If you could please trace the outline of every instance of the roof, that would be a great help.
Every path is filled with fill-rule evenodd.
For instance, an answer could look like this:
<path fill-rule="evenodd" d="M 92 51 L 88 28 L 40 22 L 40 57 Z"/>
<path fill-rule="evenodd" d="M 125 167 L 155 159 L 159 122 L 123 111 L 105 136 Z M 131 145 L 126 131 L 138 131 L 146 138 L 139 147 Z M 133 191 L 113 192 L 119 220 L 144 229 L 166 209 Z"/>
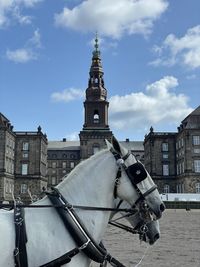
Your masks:
<path fill-rule="evenodd" d="M 4 126 L 8 123 L 9 123 L 9 121 L 1 112 L 0 115 L 0 124 Z"/>
<path fill-rule="evenodd" d="M 80 150 L 80 141 L 48 141 L 48 150 Z M 127 150 L 136 151 L 144 151 L 143 141 L 120 141 L 120 144 L 124 146 Z"/>
<path fill-rule="evenodd" d="M 144 151 L 143 141 L 119 141 L 121 145 L 125 147 L 127 150 L 136 151 Z"/>
<path fill-rule="evenodd" d="M 48 141 L 48 150 L 80 150 L 80 141 Z"/>
<path fill-rule="evenodd" d="M 195 110 L 190 113 L 182 122 L 184 128 L 189 129 L 200 128 L 200 106 L 198 106 Z"/>

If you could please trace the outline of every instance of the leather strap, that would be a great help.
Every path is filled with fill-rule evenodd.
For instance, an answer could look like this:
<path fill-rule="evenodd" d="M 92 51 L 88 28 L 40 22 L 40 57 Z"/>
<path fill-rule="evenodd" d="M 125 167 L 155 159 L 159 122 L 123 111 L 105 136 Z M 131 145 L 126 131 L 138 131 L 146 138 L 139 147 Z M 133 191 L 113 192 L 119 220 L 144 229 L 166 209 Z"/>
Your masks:
<path fill-rule="evenodd" d="M 15 248 L 13 254 L 14 255 L 15 267 L 28 267 L 27 253 L 26 248 L 27 239 L 25 223 L 24 218 L 24 209 L 19 207 L 15 207 L 14 210 L 14 214 L 15 232 L 16 236 L 15 237 Z"/>

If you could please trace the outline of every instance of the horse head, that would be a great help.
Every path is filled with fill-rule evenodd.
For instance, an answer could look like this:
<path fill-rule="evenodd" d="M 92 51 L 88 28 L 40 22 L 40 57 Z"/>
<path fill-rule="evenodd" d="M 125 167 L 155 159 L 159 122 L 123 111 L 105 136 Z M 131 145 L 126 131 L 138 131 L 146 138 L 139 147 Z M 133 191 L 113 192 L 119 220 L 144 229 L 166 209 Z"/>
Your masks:
<path fill-rule="evenodd" d="M 132 227 L 131 231 L 130 232 L 139 234 L 139 239 L 152 245 L 160 238 L 160 232 L 159 221 L 157 220 L 152 220 L 151 215 L 149 211 L 146 212 L 149 213 L 144 216 L 143 212 L 143 208 L 138 207 L 137 211 L 136 211 L 131 214 L 132 213 L 126 213 L 122 211 L 120 212 L 122 216 L 114 220 L 115 223 L 120 219 L 124 218 L 129 222 Z M 132 207 L 125 201 L 121 201 L 123 200 L 116 199 L 116 207 L 118 208 L 125 209 L 129 209 Z M 129 231 L 129 226 L 126 230 L 127 225 L 123 225 L 125 230 Z M 111 217 L 115 215 L 113 214 L 115 213 L 111 214 Z M 118 226 L 118 222 L 117 225 L 115 226 Z M 111 223 L 112 225 L 112 220 Z"/>
<path fill-rule="evenodd" d="M 162 217 L 162 213 L 165 209 L 165 206 L 163 202 L 160 197 L 157 187 L 141 162 L 137 161 L 134 155 L 131 153 L 119 143 L 115 137 L 113 136 L 111 145 L 107 140 L 107 145 L 114 157 L 116 161 L 117 175 L 115 184 L 115 188 L 116 194 L 119 198 L 127 201 L 131 205 L 143 205 L 149 211 L 151 215 L 154 219 L 158 219 Z"/>

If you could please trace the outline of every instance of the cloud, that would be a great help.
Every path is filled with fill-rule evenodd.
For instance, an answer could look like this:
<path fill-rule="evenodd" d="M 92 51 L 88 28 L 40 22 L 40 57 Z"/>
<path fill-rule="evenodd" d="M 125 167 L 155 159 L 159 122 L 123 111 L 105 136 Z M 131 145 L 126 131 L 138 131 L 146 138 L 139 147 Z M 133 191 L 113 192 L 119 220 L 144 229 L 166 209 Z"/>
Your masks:
<path fill-rule="evenodd" d="M 172 66 L 176 64 L 180 64 L 186 66 L 191 69 L 195 69 L 200 67 L 200 25 L 195 26 L 195 27 L 188 29 L 186 33 L 183 37 L 179 38 L 177 37 L 173 34 L 169 34 L 165 39 L 160 47 L 158 46 L 154 46 L 153 50 L 158 56 L 158 58 L 151 62 L 150 63 L 151 65 L 156 66 L 164 65 L 165 66 Z"/>
<path fill-rule="evenodd" d="M 32 37 L 25 43 L 24 47 L 15 49 L 13 50 L 7 49 L 6 53 L 6 57 L 7 59 L 16 63 L 26 63 L 33 60 L 37 60 L 38 59 L 38 55 L 37 50 L 38 49 L 42 47 L 41 42 L 41 35 L 39 31 L 39 29 L 35 30 Z"/>
<path fill-rule="evenodd" d="M 55 92 L 51 94 L 51 99 L 55 102 L 68 102 L 83 98 L 85 94 L 85 92 L 79 89 L 73 88 L 68 88 L 70 89 L 65 89 L 61 92 Z"/>
<path fill-rule="evenodd" d="M 55 15 L 55 24 L 62 27 L 83 32 L 92 32 L 99 31 L 102 35 L 118 39 L 126 34 L 133 34 L 137 33 L 145 35 L 151 33 L 154 21 L 160 17 L 162 13 L 166 11 L 168 4 L 166 0 L 116 0 L 87 0 L 82 2 L 78 5 L 71 9 L 67 7 L 64 8 L 62 12 Z"/>
<path fill-rule="evenodd" d="M 109 101 L 110 103 L 110 123 L 113 128 L 118 129 L 144 129 L 148 126 L 154 125 L 158 125 L 163 123 L 168 124 L 173 124 L 178 125 L 182 119 L 190 113 L 193 109 L 188 106 L 188 98 L 183 94 L 175 94 L 172 90 L 178 86 L 178 81 L 175 77 L 171 76 L 166 76 L 161 79 L 151 84 L 146 86 L 146 92 L 130 93 L 132 94 L 121 96 L 112 96 Z"/>
<path fill-rule="evenodd" d="M 74 132 L 66 135 L 66 139 L 70 141 L 78 141 L 79 139 L 79 132 Z"/>
<path fill-rule="evenodd" d="M 37 4 L 40 2 L 45 1 L 43 0 L 0 0 L 0 28 L 9 25 L 9 23 L 13 20 L 14 20 L 21 24 L 30 24 L 32 19 L 32 16 L 22 15 L 22 10 L 26 8 L 32 8 Z"/>
<path fill-rule="evenodd" d="M 37 48 L 41 48 L 42 47 L 41 42 L 41 35 L 39 29 L 35 30 L 32 37 L 28 40 L 27 45 L 33 46 Z"/>
<path fill-rule="evenodd" d="M 18 49 L 11 51 L 12 50 L 7 50 L 6 55 L 8 60 L 12 61 L 16 63 L 26 63 L 32 60 L 36 60 L 37 58 L 37 57 L 33 52 L 33 51 L 28 49 L 22 48 L 23 49 Z"/>

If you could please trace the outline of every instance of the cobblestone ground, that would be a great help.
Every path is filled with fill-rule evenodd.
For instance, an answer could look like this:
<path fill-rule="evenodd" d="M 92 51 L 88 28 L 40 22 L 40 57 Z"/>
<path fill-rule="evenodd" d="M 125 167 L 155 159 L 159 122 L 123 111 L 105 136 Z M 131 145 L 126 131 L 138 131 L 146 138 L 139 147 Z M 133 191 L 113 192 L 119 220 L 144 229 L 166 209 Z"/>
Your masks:
<path fill-rule="evenodd" d="M 166 210 L 160 222 L 161 237 L 152 247 L 143 242 L 141 244 L 136 235 L 132 235 L 109 225 L 104 239 L 104 243 L 109 252 L 127 267 L 135 267 L 145 253 L 145 255 L 142 261 L 138 266 L 143 267 L 200 267 L 200 210 L 193 210 L 189 211 L 183 210 Z M 99 265 L 93 263 L 91 267 L 99 267 Z"/>

